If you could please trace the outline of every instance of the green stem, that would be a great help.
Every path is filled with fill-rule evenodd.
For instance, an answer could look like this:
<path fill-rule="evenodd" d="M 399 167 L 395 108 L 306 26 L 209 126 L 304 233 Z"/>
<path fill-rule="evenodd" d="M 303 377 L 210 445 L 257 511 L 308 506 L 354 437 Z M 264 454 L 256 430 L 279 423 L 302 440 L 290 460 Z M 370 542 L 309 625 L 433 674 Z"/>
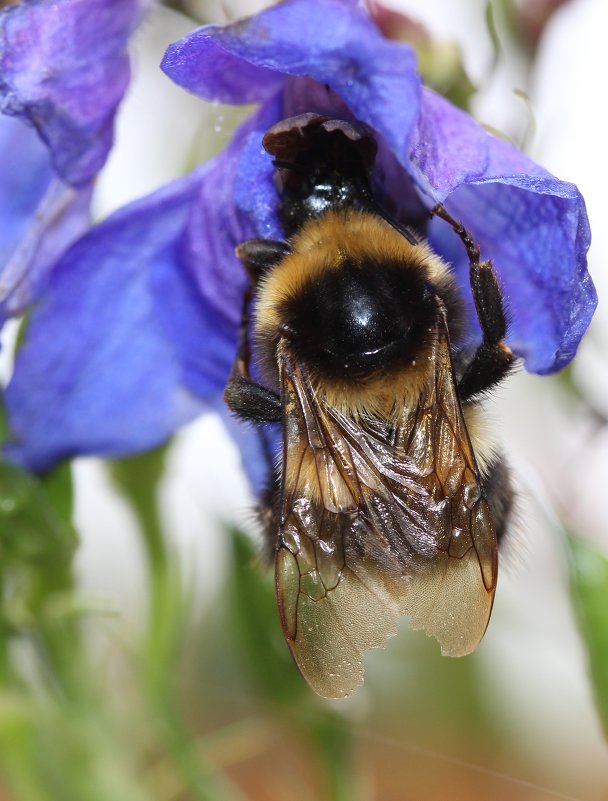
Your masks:
<path fill-rule="evenodd" d="M 49 801 L 49 797 L 43 783 L 34 774 L 30 760 L 24 750 L 20 741 L 13 743 L 7 738 L 3 738 L 2 745 L 2 768 L 6 785 L 11 788 L 12 793 L 16 799 L 27 799 L 27 801 Z"/>
<path fill-rule="evenodd" d="M 145 688 L 158 735 L 181 778 L 194 801 L 231 801 L 227 789 L 197 752 L 191 735 L 184 723 L 176 697 L 173 678 L 178 674 L 186 612 L 186 601 L 178 569 L 166 544 L 156 505 L 156 488 L 163 474 L 165 450 L 128 458 L 113 465 L 113 476 L 129 500 L 139 521 L 149 578 L 149 614 L 143 654 L 143 668 Z"/>
<path fill-rule="evenodd" d="M 319 711 L 314 720 L 308 723 L 309 731 L 322 765 L 326 783 L 327 793 L 327 801 L 358 801 L 361 797 L 358 778 L 353 751 L 353 735 L 350 725 L 341 716 L 330 711 L 324 713 Z"/>

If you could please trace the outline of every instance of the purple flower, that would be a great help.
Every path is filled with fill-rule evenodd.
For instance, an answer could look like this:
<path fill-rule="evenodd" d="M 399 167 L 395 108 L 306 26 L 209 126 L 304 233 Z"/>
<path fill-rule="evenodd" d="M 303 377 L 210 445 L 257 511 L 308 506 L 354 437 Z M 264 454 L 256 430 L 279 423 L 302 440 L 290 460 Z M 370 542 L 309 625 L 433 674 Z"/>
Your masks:
<path fill-rule="evenodd" d="M 49 290 L 35 313 L 6 396 L 13 433 L 10 455 L 34 468 L 43 470 L 60 457 L 78 453 L 117 454 L 152 446 L 200 410 L 218 405 L 234 355 L 245 276 L 234 254 L 234 246 L 252 236 L 281 237 L 272 163 L 260 144 L 266 128 L 284 117 L 308 111 L 362 121 L 374 130 L 380 151 L 373 182 L 380 199 L 393 213 L 423 216 L 439 200 L 472 231 L 485 257 L 493 259 L 508 298 L 512 320 L 508 342 L 531 371 L 546 373 L 562 368 L 573 356 L 595 308 L 596 296 L 585 266 L 590 235 L 583 201 L 575 186 L 561 182 L 507 144 L 491 136 L 473 120 L 422 85 L 409 47 L 384 40 L 364 10 L 350 0 L 288 0 L 254 17 L 225 27 L 205 26 L 169 48 L 161 67 L 179 84 L 206 99 L 230 103 L 260 103 L 257 112 L 238 129 L 226 150 L 189 178 L 124 209 L 88 233 L 57 264 Z M 426 232 L 436 251 L 453 263 L 468 297 L 465 254 L 445 224 L 433 219 Z M 244 449 L 259 447 L 252 432 L 241 429 Z M 260 464 L 248 459 L 250 472 Z"/>
<path fill-rule="evenodd" d="M 50 150 L 55 170 L 63 180 L 75 186 L 87 184 L 103 166 L 112 144 L 115 112 L 129 81 L 130 70 L 126 44 L 139 19 L 142 4 L 137 0 L 27 0 L 3 9 L 0 21 L 0 102 L 2 113 L 22 118 L 35 128 Z"/>
<path fill-rule="evenodd" d="M 138 0 L 28 0 L 4 7 L 0 13 L 0 137 L 3 155 L 0 189 L 0 321 L 19 313 L 38 296 L 60 254 L 88 228 L 91 181 L 104 163 L 112 143 L 115 112 L 127 85 L 130 75 L 126 44 L 141 13 Z"/>
<path fill-rule="evenodd" d="M 0 183 L 0 326 L 7 317 L 19 315 L 37 297 L 44 286 L 51 268 L 65 247 L 80 236 L 88 226 L 90 189 L 74 189 L 56 178 L 50 162 L 48 150 L 41 142 L 33 130 L 29 129 L 20 121 L 0 116 L 0 145 L 3 154 L 2 179 Z"/>

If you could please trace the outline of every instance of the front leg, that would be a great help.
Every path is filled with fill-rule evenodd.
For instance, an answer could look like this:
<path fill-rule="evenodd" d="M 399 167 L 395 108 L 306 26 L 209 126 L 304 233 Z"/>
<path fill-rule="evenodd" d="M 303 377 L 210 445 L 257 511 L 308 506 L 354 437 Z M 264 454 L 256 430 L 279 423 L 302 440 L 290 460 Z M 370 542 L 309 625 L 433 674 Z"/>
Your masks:
<path fill-rule="evenodd" d="M 504 341 L 506 335 L 507 323 L 502 294 L 491 260 L 480 262 L 480 251 L 469 232 L 449 214 L 441 204 L 436 204 L 431 213 L 448 222 L 461 239 L 467 251 L 470 265 L 469 276 L 476 309 L 483 336 L 482 342 L 461 377 L 458 388 L 460 397 L 463 402 L 487 391 L 500 382 L 513 368 L 515 361 L 514 355 Z"/>
<path fill-rule="evenodd" d="M 281 401 L 277 394 L 250 379 L 249 373 L 250 363 L 249 330 L 249 308 L 252 296 L 252 289 L 250 285 L 244 293 L 238 344 L 236 357 L 224 392 L 224 400 L 229 408 L 240 418 L 255 422 L 280 422 L 282 415 Z M 250 254 L 249 242 L 240 247 L 245 254 Z"/>

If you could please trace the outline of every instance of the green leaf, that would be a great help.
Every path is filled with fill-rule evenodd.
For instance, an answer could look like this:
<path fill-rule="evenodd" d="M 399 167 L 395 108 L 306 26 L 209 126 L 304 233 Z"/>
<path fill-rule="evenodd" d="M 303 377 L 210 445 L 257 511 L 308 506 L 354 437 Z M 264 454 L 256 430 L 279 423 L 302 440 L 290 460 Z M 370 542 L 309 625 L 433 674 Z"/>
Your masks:
<path fill-rule="evenodd" d="M 8 434 L 8 422 L 5 408 L 3 403 L 2 392 L 0 387 L 0 443 L 4 443 L 7 438 Z"/>
<path fill-rule="evenodd" d="M 0 576 L 3 584 L 10 586 L 10 594 L 4 596 L 4 619 L 14 619 L 38 614 L 53 595 L 72 589 L 71 564 L 77 544 L 77 538 L 70 521 L 72 498 L 70 465 L 61 466 L 41 480 L 16 466 L 0 461 Z"/>
<path fill-rule="evenodd" d="M 49 505 L 53 510 L 56 517 L 67 527 L 71 528 L 74 500 L 72 473 L 70 461 L 63 461 L 52 470 L 38 477 L 39 484 Z"/>
<path fill-rule="evenodd" d="M 69 521 L 71 514 L 71 477 L 68 466 L 61 467 L 41 481 L 15 465 L 0 461 L 0 554 L 4 560 L 34 562 L 53 558 L 57 561 L 73 553 L 76 545 L 76 538 Z"/>
<path fill-rule="evenodd" d="M 606 736 L 608 737 L 608 554 L 576 537 L 567 536 L 569 557 L 571 589 L 582 635 L 586 647 L 596 703 Z"/>
<path fill-rule="evenodd" d="M 144 537 L 145 551 L 153 569 L 164 572 L 167 555 L 162 529 L 158 513 L 156 490 L 164 472 L 166 455 L 168 448 L 168 444 L 153 450 L 110 462 L 109 465 L 112 477 L 116 485 L 131 505 L 140 523 Z"/>

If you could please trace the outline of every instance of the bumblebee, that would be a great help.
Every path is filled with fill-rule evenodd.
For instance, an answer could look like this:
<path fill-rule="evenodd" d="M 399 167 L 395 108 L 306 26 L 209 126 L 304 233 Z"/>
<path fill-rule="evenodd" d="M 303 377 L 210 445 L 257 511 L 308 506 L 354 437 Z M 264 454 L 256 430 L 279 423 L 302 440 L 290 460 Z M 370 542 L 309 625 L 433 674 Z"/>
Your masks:
<path fill-rule="evenodd" d="M 244 302 L 239 348 L 224 396 L 234 414 L 257 424 L 281 423 L 282 451 L 279 469 L 270 464 L 269 489 L 260 512 L 275 563 L 276 595 L 282 630 L 301 673 L 316 693 L 333 699 L 348 696 L 363 681 L 363 653 L 395 634 L 399 617 L 407 614 L 411 626 L 437 638 L 444 655 L 463 656 L 476 648 L 488 625 L 497 581 L 498 545 L 508 525 L 512 507 L 511 481 L 505 463 L 483 439 L 482 397 L 511 371 L 515 358 L 505 343 L 507 320 L 500 288 L 490 260 L 483 262 L 471 236 L 441 205 L 431 210 L 455 230 L 469 254 L 471 287 L 483 342 L 472 354 L 459 347 L 465 329 L 465 306 L 449 268 L 413 228 L 392 217 L 373 196 L 371 179 L 377 148 L 372 132 L 362 125 L 310 113 L 284 120 L 266 133 L 263 143 L 276 165 L 285 241 L 247 240 L 236 249 L 251 280 Z M 249 372 L 253 353 L 261 380 L 253 380 Z"/>

